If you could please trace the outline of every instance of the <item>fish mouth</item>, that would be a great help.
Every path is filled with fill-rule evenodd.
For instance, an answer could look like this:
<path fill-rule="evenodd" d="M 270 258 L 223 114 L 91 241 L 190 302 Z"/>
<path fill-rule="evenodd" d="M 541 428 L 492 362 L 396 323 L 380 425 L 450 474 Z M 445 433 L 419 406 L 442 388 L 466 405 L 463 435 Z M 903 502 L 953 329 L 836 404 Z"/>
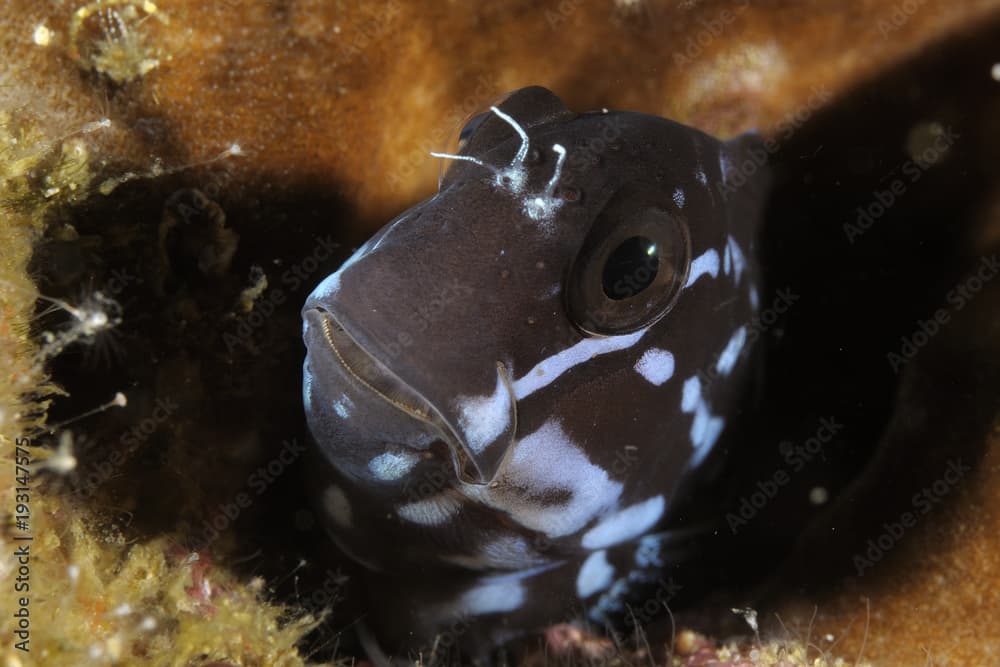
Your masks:
<path fill-rule="evenodd" d="M 450 451 L 457 476 L 465 483 L 481 485 L 488 484 L 496 474 L 496 469 L 482 469 L 464 439 L 429 399 L 401 378 L 385 363 L 363 345 L 331 311 L 319 306 L 313 306 L 305 311 L 304 315 L 308 325 L 320 331 L 338 366 L 351 378 L 377 399 L 387 403 L 401 412 L 433 428 Z"/>

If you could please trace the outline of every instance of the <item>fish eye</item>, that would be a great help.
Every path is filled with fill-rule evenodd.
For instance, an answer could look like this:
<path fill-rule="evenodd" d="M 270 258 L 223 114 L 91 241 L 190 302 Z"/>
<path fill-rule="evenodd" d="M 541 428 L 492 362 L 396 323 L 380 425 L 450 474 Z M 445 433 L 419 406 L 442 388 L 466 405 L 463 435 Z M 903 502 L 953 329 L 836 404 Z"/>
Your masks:
<path fill-rule="evenodd" d="M 637 194 L 618 193 L 599 215 L 572 266 L 565 291 L 569 316 L 577 327 L 587 334 L 604 336 L 627 334 L 655 323 L 672 308 L 687 277 L 690 264 L 690 245 L 686 223 L 664 207 L 634 203 L 642 200 Z"/>
<path fill-rule="evenodd" d="M 622 300 L 636 295 L 648 288 L 653 283 L 659 268 L 659 254 L 655 242 L 643 236 L 632 236 L 625 240 L 612 251 L 605 261 L 602 277 L 602 285 L 605 295 L 612 300 Z"/>

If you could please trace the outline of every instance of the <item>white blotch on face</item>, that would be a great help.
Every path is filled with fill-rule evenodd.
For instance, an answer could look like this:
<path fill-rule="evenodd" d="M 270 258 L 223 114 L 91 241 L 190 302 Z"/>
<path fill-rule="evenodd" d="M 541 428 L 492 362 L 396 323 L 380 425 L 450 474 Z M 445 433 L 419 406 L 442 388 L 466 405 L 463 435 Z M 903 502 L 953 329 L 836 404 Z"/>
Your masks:
<path fill-rule="evenodd" d="M 341 398 L 334 402 L 333 406 L 336 413 L 341 419 L 347 419 L 350 415 L 354 407 L 353 401 L 345 394 L 341 396 Z"/>
<path fill-rule="evenodd" d="M 392 481 L 400 479 L 412 470 L 419 460 L 419 455 L 401 449 L 400 451 L 388 451 L 375 457 L 369 461 L 368 467 L 375 478 L 384 481 Z"/>
<path fill-rule="evenodd" d="M 690 433 L 691 440 L 694 451 L 688 465 L 692 467 L 699 465 L 719 438 L 723 430 L 725 423 L 722 418 L 712 415 L 709 407 L 703 396 L 698 376 L 692 376 L 685 383 L 683 388 L 681 406 L 682 411 L 686 413 L 695 413 Z"/>
<path fill-rule="evenodd" d="M 303 402 L 305 406 L 310 406 L 312 401 L 312 395 L 313 391 L 312 382 L 313 378 L 312 373 L 307 364 L 304 365 L 303 380 Z"/>
<path fill-rule="evenodd" d="M 685 195 L 683 190 L 679 187 L 674 190 L 672 197 L 675 204 L 679 209 L 683 209 L 685 202 Z"/>
<path fill-rule="evenodd" d="M 714 278 L 718 276 L 719 271 L 720 259 L 718 252 L 714 249 L 709 249 L 691 262 L 689 274 L 685 287 L 689 287 L 703 275 L 710 275 Z"/>
<path fill-rule="evenodd" d="M 695 173 L 696 180 L 702 185 L 707 185 L 707 176 L 703 169 L 699 167 Z"/>
<path fill-rule="evenodd" d="M 740 326 L 731 337 L 725 348 L 717 360 L 716 367 L 717 372 L 723 375 L 727 375 L 732 371 L 739 356 L 743 349 L 746 339 L 746 327 Z"/>
<path fill-rule="evenodd" d="M 541 361 L 522 377 L 514 382 L 515 400 L 520 400 L 549 384 L 573 367 L 586 362 L 597 356 L 631 347 L 643 336 L 647 329 L 641 329 L 628 335 L 612 336 L 600 338 L 587 338 L 564 350 Z"/>
<path fill-rule="evenodd" d="M 517 535 L 505 535 L 486 542 L 480 546 L 475 555 L 452 555 L 443 557 L 447 562 L 471 569 L 491 569 L 495 568 L 506 569 L 531 567 L 540 565 L 549 561 L 536 552 L 524 537 Z"/>
<path fill-rule="evenodd" d="M 639 544 L 634 556 L 636 565 L 642 568 L 663 567 L 665 564 L 662 558 L 661 551 L 661 538 L 657 535 L 647 535 L 640 539 Z"/>
<path fill-rule="evenodd" d="M 727 153 L 724 151 L 719 154 L 719 163 L 720 171 L 723 182 L 727 181 L 729 173 L 732 168 L 732 164 Z"/>
<path fill-rule="evenodd" d="M 457 514 L 461 507 L 461 500 L 452 493 L 444 492 L 420 501 L 416 501 L 397 507 L 396 512 L 399 517 L 410 522 L 426 526 L 435 526 L 440 525 L 448 521 Z"/>
<path fill-rule="evenodd" d="M 495 441 L 510 425 L 511 416 L 513 412 L 510 393 L 498 370 L 496 387 L 492 395 L 483 397 L 463 397 L 458 399 L 459 417 L 459 425 L 471 450 L 476 453 L 482 452 L 485 447 Z"/>
<path fill-rule="evenodd" d="M 672 377 L 674 370 L 674 356 L 668 351 L 656 348 L 652 348 L 644 353 L 635 366 L 635 370 L 653 385 L 660 386 Z"/>
<path fill-rule="evenodd" d="M 615 571 L 613 566 L 608 562 L 606 551 L 602 550 L 593 553 L 585 560 L 580 569 L 576 582 L 577 595 L 580 599 L 584 599 L 600 591 L 604 590 L 611 585 Z"/>
<path fill-rule="evenodd" d="M 464 593 L 456 605 L 459 609 L 473 615 L 515 611 L 524 604 L 525 590 L 523 583 L 513 578 L 497 578 L 495 579 L 488 579 L 482 584 Z"/>
<path fill-rule="evenodd" d="M 731 254 L 732 267 L 735 277 L 736 286 L 740 283 L 742 276 L 746 269 L 746 259 L 740 247 L 733 237 L 729 236 L 727 240 L 726 251 L 727 257 Z"/>
<path fill-rule="evenodd" d="M 520 525 L 556 538 L 578 531 L 594 517 L 614 506 L 622 492 L 622 484 L 610 479 L 607 471 L 591 463 L 584 452 L 571 440 L 557 421 L 551 420 L 517 442 L 497 481 L 489 485 L 462 484 L 460 489 L 469 497 L 508 514 Z M 542 500 L 548 494 L 566 492 L 570 495 L 564 502 L 554 503 Z"/>
<path fill-rule="evenodd" d="M 660 495 L 628 507 L 602 519 L 599 523 L 584 534 L 581 543 L 585 549 L 599 549 L 619 544 L 639 536 L 650 529 L 659 521 L 663 514 L 665 506 L 664 497 Z"/>
<path fill-rule="evenodd" d="M 324 507 L 335 523 L 342 528 L 349 528 L 351 524 L 352 513 L 350 504 L 342 489 L 337 486 L 329 486 L 324 493 Z"/>
<path fill-rule="evenodd" d="M 700 378 L 696 375 L 686 380 L 683 386 L 681 408 L 684 413 L 692 412 L 700 401 L 701 397 Z"/>

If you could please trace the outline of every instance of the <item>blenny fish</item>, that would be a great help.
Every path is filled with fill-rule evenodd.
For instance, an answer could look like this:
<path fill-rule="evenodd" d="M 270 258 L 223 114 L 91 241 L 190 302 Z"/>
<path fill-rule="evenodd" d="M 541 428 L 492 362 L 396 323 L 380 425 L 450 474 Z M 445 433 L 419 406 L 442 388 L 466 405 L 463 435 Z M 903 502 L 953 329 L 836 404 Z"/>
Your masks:
<path fill-rule="evenodd" d="M 640 113 L 609 111 L 574 113 L 544 87 L 522 88 L 467 123 L 457 155 L 435 154 L 449 162 L 437 193 L 390 222 L 314 290 L 304 305 L 304 407 L 316 454 L 313 476 L 327 529 L 336 545 L 370 573 L 370 630 L 388 652 L 445 642 L 474 647 L 491 646 L 547 625 L 584 615 L 601 625 L 624 613 L 630 594 L 660 579 L 686 529 L 676 510 L 706 475 L 750 389 L 753 341 L 747 329 L 758 307 L 760 273 L 754 246 L 766 187 L 763 169 L 749 157 L 762 143 L 753 133 L 725 142 L 670 120 Z"/>

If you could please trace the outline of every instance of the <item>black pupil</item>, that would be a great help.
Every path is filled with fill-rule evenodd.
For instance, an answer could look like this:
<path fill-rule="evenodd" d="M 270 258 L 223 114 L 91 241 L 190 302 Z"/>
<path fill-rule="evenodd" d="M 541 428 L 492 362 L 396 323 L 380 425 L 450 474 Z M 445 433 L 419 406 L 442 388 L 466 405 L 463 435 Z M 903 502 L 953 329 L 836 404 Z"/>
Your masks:
<path fill-rule="evenodd" d="M 603 270 L 602 281 L 604 293 L 612 300 L 623 300 L 638 294 L 650 286 L 656 277 L 659 266 L 659 253 L 657 247 L 650 239 L 640 236 L 634 236 L 623 241 L 609 256 Z"/>

